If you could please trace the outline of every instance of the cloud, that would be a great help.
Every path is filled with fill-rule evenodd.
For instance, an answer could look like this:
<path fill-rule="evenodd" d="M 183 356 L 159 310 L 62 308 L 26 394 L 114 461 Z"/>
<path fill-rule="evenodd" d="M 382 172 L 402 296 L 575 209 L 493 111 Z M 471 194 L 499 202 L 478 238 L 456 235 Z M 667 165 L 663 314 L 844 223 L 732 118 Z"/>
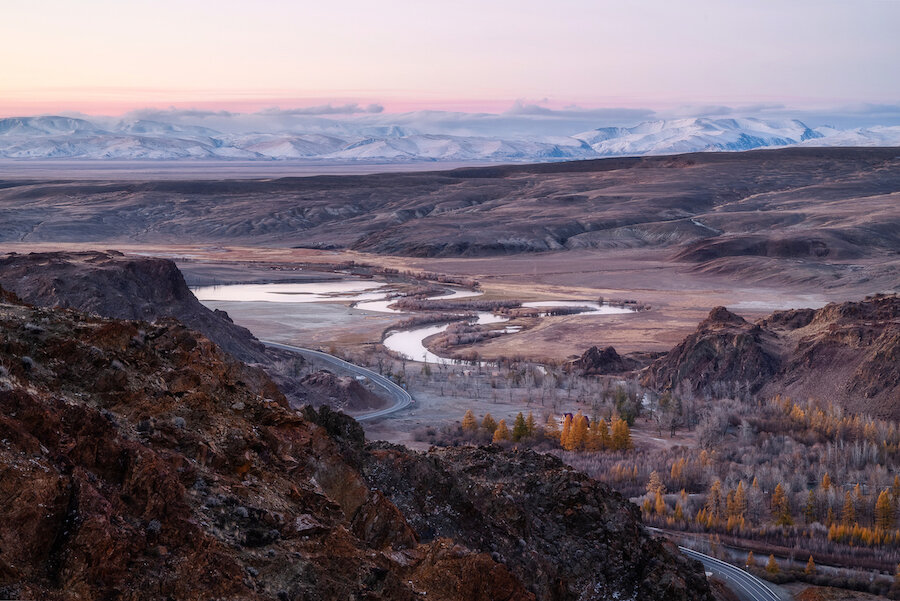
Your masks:
<path fill-rule="evenodd" d="M 164 120 L 196 119 L 215 118 L 225 118 L 234 117 L 239 114 L 223 110 L 216 111 L 200 109 L 182 109 L 171 107 L 167 109 L 161 109 L 151 108 L 139 109 L 126 113 L 123 117 L 127 119 Z"/>
<path fill-rule="evenodd" d="M 592 119 L 605 122 L 612 121 L 629 120 L 633 121 L 644 120 L 655 117 L 656 111 L 646 108 L 626 108 L 622 107 L 602 108 L 583 108 L 576 105 L 571 105 L 558 109 L 549 108 L 536 103 L 526 103 L 518 99 L 512 107 L 502 114 L 509 116 L 531 116 L 582 121 Z"/>
<path fill-rule="evenodd" d="M 383 105 L 376 103 L 370 104 L 364 107 L 356 103 L 335 106 L 330 103 L 325 105 L 284 109 L 276 107 L 261 110 L 256 114 L 268 116 L 298 116 L 321 115 L 344 115 L 364 113 L 371 114 L 383 113 L 384 109 Z"/>

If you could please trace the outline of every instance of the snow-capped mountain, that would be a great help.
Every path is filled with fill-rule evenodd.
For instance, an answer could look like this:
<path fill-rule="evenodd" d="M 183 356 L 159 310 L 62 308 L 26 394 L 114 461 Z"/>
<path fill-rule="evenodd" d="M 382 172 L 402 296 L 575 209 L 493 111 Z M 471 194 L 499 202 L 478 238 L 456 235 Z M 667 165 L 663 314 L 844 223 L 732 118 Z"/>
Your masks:
<path fill-rule="evenodd" d="M 650 121 L 628 128 L 603 128 L 575 135 L 574 137 L 586 141 L 600 156 L 668 154 L 703 151 L 738 151 L 766 147 L 794 145 L 804 141 L 824 137 L 821 133 L 814 131 L 798 120 L 772 122 L 749 118 L 745 119 L 719 119 L 697 118 L 666 121 Z"/>
<path fill-rule="evenodd" d="M 507 122 L 492 135 L 490 128 L 480 128 L 476 135 L 462 135 L 446 132 L 447 123 L 454 120 L 446 114 L 398 114 L 393 124 L 386 115 L 361 119 L 311 117 L 283 124 L 260 120 L 250 122 L 260 129 L 226 132 L 200 125 L 144 119 L 127 120 L 104 118 L 90 119 L 50 116 L 0 119 L 0 158 L 29 159 L 164 160 L 202 159 L 213 160 L 316 160 L 336 162 L 488 161 L 495 162 L 529 162 L 711 151 L 733 151 L 796 145 L 841 146 L 900 146 L 900 127 L 874 127 L 843 130 L 827 127 L 812 129 L 799 120 L 723 119 L 699 118 L 644 122 L 631 127 L 606 127 L 575 134 L 561 131 L 559 135 L 513 135 Z M 485 122 L 489 119 L 477 114 L 472 120 Z"/>

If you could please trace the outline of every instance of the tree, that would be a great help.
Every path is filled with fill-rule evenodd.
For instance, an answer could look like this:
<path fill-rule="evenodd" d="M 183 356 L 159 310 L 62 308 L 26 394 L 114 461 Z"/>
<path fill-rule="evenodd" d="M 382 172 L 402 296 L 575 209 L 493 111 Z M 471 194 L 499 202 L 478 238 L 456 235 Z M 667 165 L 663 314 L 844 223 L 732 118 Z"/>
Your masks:
<path fill-rule="evenodd" d="M 475 432 L 478 428 L 478 424 L 476 418 L 474 414 L 471 410 L 467 410 L 462 420 L 462 428 L 464 432 Z"/>
<path fill-rule="evenodd" d="M 496 443 L 510 440 L 511 435 L 505 421 L 505 419 L 501 419 L 498 423 L 493 435 L 492 442 Z"/>
<path fill-rule="evenodd" d="M 888 530 L 893 526 L 894 520 L 894 508 L 888 490 L 884 489 L 878 496 L 875 506 L 875 528 L 883 530 Z"/>
<path fill-rule="evenodd" d="M 546 438 L 559 442 L 561 435 L 557 419 L 554 414 L 550 413 L 548 417 L 546 423 L 544 430 L 544 434 Z"/>
<path fill-rule="evenodd" d="M 665 517 L 668 512 L 668 508 L 666 504 L 663 496 L 660 490 L 657 490 L 655 494 L 655 500 L 654 505 L 656 514 L 661 517 Z"/>
<path fill-rule="evenodd" d="M 573 417 L 571 414 L 567 413 L 564 418 L 562 430 L 560 437 L 560 445 L 566 450 L 572 450 L 572 427 Z"/>
<path fill-rule="evenodd" d="M 529 411 L 526 421 L 527 437 L 534 437 L 537 433 L 537 427 L 535 419 L 533 413 Z"/>
<path fill-rule="evenodd" d="M 490 413 L 486 413 L 482 420 L 481 427 L 485 429 L 488 433 L 493 434 L 495 431 L 498 425 Z"/>
<path fill-rule="evenodd" d="M 789 501 L 781 483 L 778 483 L 772 495 L 771 508 L 772 514 L 776 525 L 781 526 L 790 526 L 793 522 L 790 510 Z"/>
<path fill-rule="evenodd" d="M 611 447 L 615 450 L 626 450 L 632 447 L 630 429 L 628 425 L 624 420 L 616 418 L 612 423 L 612 434 Z"/>
<path fill-rule="evenodd" d="M 775 559 L 773 554 L 770 554 L 765 569 L 767 573 L 774 575 L 779 573 L 779 567 Z"/>
<path fill-rule="evenodd" d="M 823 490 L 827 491 L 831 488 L 832 482 L 829 473 L 825 472 L 823 476 L 821 486 Z"/>
<path fill-rule="evenodd" d="M 856 522 L 856 515 L 852 497 L 850 492 L 848 490 L 845 494 L 845 499 L 841 517 L 842 525 L 846 527 L 852 527 Z"/>
<path fill-rule="evenodd" d="M 745 567 L 749 568 L 751 567 L 755 567 L 756 565 L 756 561 L 754 555 L 752 551 L 748 551 L 747 557 L 745 563 Z"/>
<path fill-rule="evenodd" d="M 572 425 L 570 433 L 569 442 L 570 450 L 579 450 L 583 449 L 587 440 L 588 428 L 588 419 L 579 411 L 572 421 Z"/>
<path fill-rule="evenodd" d="M 647 492 L 651 494 L 661 494 L 665 492 L 665 487 L 657 471 L 653 470 L 650 475 L 646 487 Z"/>
<path fill-rule="evenodd" d="M 816 566 L 813 559 L 812 555 L 810 555 L 804 571 L 805 575 L 814 575 L 816 572 Z"/>
<path fill-rule="evenodd" d="M 734 493 L 732 514 L 735 519 L 739 521 L 744 519 L 748 507 L 748 503 L 745 490 L 743 486 L 743 482 L 741 479 Z"/>
<path fill-rule="evenodd" d="M 528 436 L 528 428 L 523 414 L 519 411 L 515 419 L 512 431 L 512 440 L 516 442 L 520 441 Z"/>
<path fill-rule="evenodd" d="M 721 521 L 723 514 L 722 485 L 720 480 L 716 479 L 711 486 L 707 498 L 706 506 L 707 526 L 715 526 Z"/>
<path fill-rule="evenodd" d="M 817 520 L 817 502 L 815 492 L 812 488 L 808 492 L 806 505 L 804 509 L 804 517 L 806 524 L 811 524 Z"/>

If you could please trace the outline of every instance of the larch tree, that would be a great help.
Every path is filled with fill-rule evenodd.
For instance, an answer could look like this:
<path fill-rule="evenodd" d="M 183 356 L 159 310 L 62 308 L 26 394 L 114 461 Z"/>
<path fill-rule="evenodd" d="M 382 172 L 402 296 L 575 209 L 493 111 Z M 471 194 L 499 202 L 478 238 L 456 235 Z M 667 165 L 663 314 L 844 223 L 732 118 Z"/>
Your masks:
<path fill-rule="evenodd" d="M 765 569 L 767 573 L 774 575 L 779 573 L 779 567 L 775 559 L 773 554 L 770 554 Z"/>
<path fill-rule="evenodd" d="M 809 489 L 807 497 L 807 501 L 804 510 L 804 518 L 807 525 L 817 521 L 817 499 L 814 489 Z"/>
<path fill-rule="evenodd" d="M 584 447 L 587 439 L 588 429 L 588 419 L 579 411 L 573 419 L 569 443 L 571 448 L 568 450 L 582 450 Z"/>
<path fill-rule="evenodd" d="M 812 555 L 810 555 L 804 571 L 805 575 L 814 575 L 816 572 L 816 566 L 813 559 Z"/>
<path fill-rule="evenodd" d="M 720 480 L 716 479 L 711 486 L 707 497 L 706 508 L 707 525 L 712 527 L 721 521 L 723 514 L 722 484 Z"/>
<path fill-rule="evenodd" d="M 488 433 L 493 434 L 495 431 L 498 425 L 490 413 L 486 413 L 482 420 L 481 427 L 485 429 Z"/>
<path fill-rule="evenodd" d="M 646 488 L 647 492 L 654 495 L 658 493 L 661 494 L 665 492 L 665 487 L 657 471 L 653 470 L 650 474 Z"/>
<path fill-rule="evenodd" d="M 559 425 L 557 419 L 554 414 L 550 413 L 548 417 L 544 429 L 544 434 L 547 439 L 559 442 L 561 435 Z"/>
<path fill-rule="evenodd" d="M 529 411 L 526 421 L 527 436 L 532 437 L 536 436 L 537 432 L 537 425 L 533 413 Z"/>
<path fill-rule="evenodd" d="M 743 481 L 741 480 L 734 492 L 733 511 L 733 516 L 739 521 L 744 519 L 748 508 L 748 504 L 746 492 L 743 486 Z"/>
<path fill-rule="evenodd" d="M 893 526 L 895 509 L 887 489 L 885 489 L 878 496 L 875 506 L 875 528 L 883 530 L 888 530 Z"/>
<path fill-rule="evenodd" d="M 572 443 L 571 439 L 572 437 L 573 417 L 571 414 L 567 413 L 564 418 L 562 429 L 560 436 L 560 445 L 566 450 L 572 450 Z"/>
<path fill-rule="evenodd" d="M 749 567 L 748 568 L 757 566 L 756 565 L 756 561 L 754 555 L 752 551 L 748 551 L 748 553 L 745 562 L 745 567 Z"/>
<path fill-rule="evenodd" d="M 841 521 L 842 525 L 849 528 L 853 526 L 856 522 L 856 513 L 852 497 L 850 491 L 846 491 L 844 504 L 842 510 Z"/>
<path fill-rule="evenodd" d="M 478 428 L 478 424 L 476 418 L 474 414 L 471 410 L 467 410 L 462 420 L 462 428 L 464 432 L 475 432 Z"/>
<path fill-rule="evenodd" d="M 507 441 L 511 438 L 510 432 L 506 424 L 505 419 L 501 419 L 498 423 L 493 435 L 492 441 L 495 443 Z"/>
<path fill-rule="evenodd" d="M 661 491 L 657 490 L 655 494 L 654 504 L 655 512 L 659 517 L 665 517 L 668 513 L 668 508 Z"/>
<path fill-rule="evenodd" d="M 523 414 L 519 411 L 515 419 L 512 431 L 512 440 L 516 442 L 520 441 L 528 436 L 528 428 Z"/>
<path fill-rule="evenodd" d="M 788 498 L 781 483 L 778 483 L 773 493 L 771 503 L 771 509 L 775 524 L 779 526 L 790 526 L 793 522 L 790 510 L 790 506 Z"/>
<path fill-rule="evenodd" d="M 630 429 L 628 425 L 624 420 L 617 418 L 612 421 L 612 442 L 611 447 L 615 450 L 626 450 L 632 447 Z"/>

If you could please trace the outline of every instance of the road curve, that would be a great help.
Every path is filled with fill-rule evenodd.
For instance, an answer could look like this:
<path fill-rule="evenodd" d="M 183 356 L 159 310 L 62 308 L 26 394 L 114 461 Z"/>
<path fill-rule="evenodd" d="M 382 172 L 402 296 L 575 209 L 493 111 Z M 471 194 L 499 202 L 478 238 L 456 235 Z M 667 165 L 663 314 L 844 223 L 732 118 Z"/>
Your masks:
<path fill-rule="evenodd" d="M 314 358 L 341 369 L 366 377 L 385 392 L 389 398 L 393 399 L 394 404 L 386 408 L 376 411 L 359 415 L 353 416 L 357 421 L 365 421 L 383 417 L 408 407 L 413 401 L 409 393 L 400 386 L 381 375 L 368 369 L 356 365 L 329 354 L 323 352 L 270 341 L 261 340 L 262 344 L 269 347 L 285 350 L 299 354 L 308 358 Z"/>
<path fill-rule="evenodd" d="M 723 561 L 696 551 L 680 546 L 679 548 L 685 555 L 702 563 L 707 571 L 712 573 L 726 583 L 729 588 L 742 601 L 781 601 L 780 597 L 763 581 L 742 569 Z"/>

